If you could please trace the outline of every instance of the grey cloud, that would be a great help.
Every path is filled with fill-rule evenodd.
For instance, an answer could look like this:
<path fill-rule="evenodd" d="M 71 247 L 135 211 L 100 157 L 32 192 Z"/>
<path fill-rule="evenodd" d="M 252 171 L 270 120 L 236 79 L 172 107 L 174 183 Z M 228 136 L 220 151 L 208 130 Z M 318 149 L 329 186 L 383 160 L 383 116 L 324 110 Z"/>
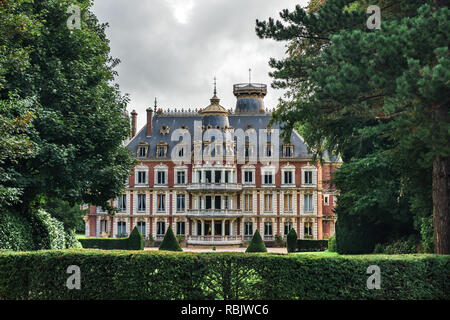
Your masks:
<path fill-rule="evenodd" d="M 248 81 L 248 68 L 252 68 L 252 81 L 270 84 L 268 61 L 270 57 L 282 57 L 285 50 L 283 43 L 259 39 L 255 32 L 255 20 L 278 16 L 279 11 L 285 8 L 293 9 L 298 2 L 305 6 L 306 1 L 282 0 L 192 0 L 193 6 L 186 19 L 186 23 L 180 23 L 174 13 L 174 5 L 182 8 L 187 0 L 96 0 L 93 10 L 101 22 L 108 22 L 110 26 L 107 31 L 113 57 L 121 59 L 121 63 L 117 68 L 119 75 L 117 79 L 123 93 L 129 93 L 131 100 L 128 110 L 136 109 L 138 113 L 138 127 L 143 126 L 145 119 L 145 109 L 153 104 L 154 96 L 158 97 L 160 107 L 181 108 L 204 107 L 208 105 L 212 92 L 213 77 L 218 76 L 218 94 L 224 107 L 234 109 L 235 99 L 232 93 L 232 84 Z M 265 100 L 266 107 L 274 108 L 282 92 L 270 89 Z"/>

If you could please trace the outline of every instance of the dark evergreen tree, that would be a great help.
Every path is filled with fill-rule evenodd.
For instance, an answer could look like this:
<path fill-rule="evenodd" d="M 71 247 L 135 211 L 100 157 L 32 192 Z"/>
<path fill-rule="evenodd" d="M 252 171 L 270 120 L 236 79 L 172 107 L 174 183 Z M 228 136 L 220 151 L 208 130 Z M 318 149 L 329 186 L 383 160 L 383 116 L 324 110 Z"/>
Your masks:
<path fill-rule="evenodd" d="M 267 249 L 263 240 L 262 239 L 258 230 L 256 230 L 248 247 L 245 252 L 267 252 Z"/>
<path fill-rule="evenodd" d="M 183 251 L 178 242 L 172 230 L 171 226 L 169 226 L 167 230 L 163 240 L 159 247 L 159 250 L 176 251 Z"/>
<path fill-rule="evenodd" d="M 294 228 L 291 228 L 287 236 L 286 243 L 287 251 L 290 252 L 295 252 L 297 248 L 297 241 L 298 237 L 296 232 Z"/>
<path fill-rule="evenodd" d="M 144 250 L 144 241 L 142 236 L 136 226 L 135 226 L 130 235 L 128 239 L 128 249 L 137 250 Z"/>
<path fill-rule="evenodd" d="M 341 193 L 338 198 L 336 236 L 338 252 L 372 252 L 376 243 L 389 241 L 423 229 L 422 225 L 433 212 L 435 253 L 450 253 L 449 178 L 450 135 L 448 106 L 449 102 L 450 57 L 448 53 L 448 39 L 450 31 L 448 1 L 393 1 L 376 1 L 369 3 L 381 7 L 382 21 L 380 30 L 369 30 L 365 24 L 369 16 L 366 12 L 368 1 L 333 0 L 323 1 L 314 0 L 306 10 L 299 6 L 292 12 L 285 10 L 280 13 L 282 21 L 257 22 L 257 32 L 260 37 L 288 42 L 287 58 L 278 61 L 271 58 L 270 65 L 275 69 L 271 74 L 275 79 L 272 87 L 289 89 L 272 120 L 285 122 L 285 136 L 289 136 L 289 131 L 300 122 L 300 130 L 311 151 L 320 159 L 326 150 L 341 156 L 344 162 L 336 175 L 336 186 Z"/>

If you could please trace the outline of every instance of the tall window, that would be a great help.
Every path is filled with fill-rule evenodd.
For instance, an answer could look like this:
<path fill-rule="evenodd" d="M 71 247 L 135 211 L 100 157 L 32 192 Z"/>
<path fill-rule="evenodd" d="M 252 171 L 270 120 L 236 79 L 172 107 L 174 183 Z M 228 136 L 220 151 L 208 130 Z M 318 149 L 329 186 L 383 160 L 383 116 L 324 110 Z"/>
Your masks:
<path fill-rule="evenodd" d="M 244 234 L 245 236 L 249 236 L 253 235 L 253 222 L 245 222 L 244 225 Z"/>
<path fill-rule="evenodd" d="M 177 222 L 176 225 L 176 229 L 177 235 L 185 235 L 185 222 Z"/>
<path fill-rule="evenodd" d="M 145 146 L 141 146 L 139 147 L 138 156 L 141 157 L 145 157 L 146 155 L 146 148 Z"/>
<path fill-rule="evenodd" d="M 224 179 L 225 177 L 225 183 L 230 183 L 231 179 L 230 180 L 231 175 L 231 171 L 228 171 L 228 170 L 224 172 L 225 174 Z"/>
<path fill-rule="evenodd" d="M 271 157 L 272 155 L 272 146 L 269 142 L 266 146 L 266 157 Z"/>
<path fill-rule="evenodd" d="M 305 194 L 304 197 L 304 211 L 307 212 L 312 212 L 313 210 L 313 195 L 311 194 Z"/>
<path fill-rule="evenodd" d="M 265 194 L 264 197 L 264 210 L 267 211 L 272 211 L 272 202 L 273 198 L 272 194 Z"/>
<path fill-rule="evenodd" d="M 304 225 L 304 235 L 307 236 L 313 236 L 313 230 L 312 232 L 313 224 L 312 222 L 305 222 Z"/>
<path fill-rule="evenodd" d="M 251 194 L 245 194 L 244 197 L 244 209 L 246 212 L 250 212 L 253 211 L 253 195 Z"/>
<path fill-rule="evenodd" d="M 290 221 L 286 222 L 285 221 L 284 228 L 284 235 L 287 235 L 292 228 L 292 222 L 288 222 Z"/>
<path fill-rule="evenodd" d="M 107 220 L 101 220 L 100 228 L 101 232 L 107 233 Z"/>
<path fill-rule="evenodd" d="M 244 183 L 249 184 L 253 183 L 253 172 L 251 171 L 245 171 L 244 174 Z"/>
<path fill-rule="evenodd" d="M 284 194 L 284 211 L 288 211 L 289 212 L 293 210 L 292 202 L 293 197 L 292 194 Z"/>
<path fill-rule="evenodd" d="M 145 236 L 146 234 L 146 223 L 143 221 L 138 221 L 137 224 L 138 231 L 142 234 L 141 235 Z"/>
<path fill-rule="evenodd" d="M 324 203 L 324 205 L 329 205 L 329 196 L 328 195 L 324 195 L 323 199 Z"/>
<path fill-rule="evenodd" d="M 177 171 L 177 184 L 185 184 L 185 171 Z"/>
<path fill-rule="evenodd" d="M 147 183 L 147 172 L 145 171 L 138 171 L 137 176 L 138 174 L 138 184 L 143 184 Z"/>
<path fill-rule="evenodd" d="M 158 194 L 157 197 L 157 211 L 160 212 L 164 212 L 165 210 L 165 194 Z"/>
<path fill-rule="evenodd" d="M 271 236 L 272 234 L 272 223 L 270 222 L 265 222 L 264 225 L 264 235 L 267 236 Z"/>
<path fill-rule="evenodd" d="M 144 194 L 138 194 L 137 196 L 138 204 L 137 211 L 140 212 L 145 212 L 146 210 L 146 195 Z"/>
<path fill-rule="evenodd" d="M 205 196 L 205 209 L 212 209 L 212 200 L 211 196 Z"/>
<path fill-rule="evenodd" d="M 284 171 L 284 183 L 287 184 L 292 184 L 293 182 L 293 175 L 292 171 Z"/>
<path fill-rule="evenodd" d="M 208 171 L 205 171 L 205 175 L 206 183 L 211 183 L 212 181 L 212 172 L 210 170 L 206 170 Z"/>
<path fill-rule="evenodd" d="M 122 235 L 126 233 L 126 222 L 122 221 L 118 221 L 117 224 L 117 233 L 118 235 Z"/>
<path fill-rule="evenodd" d="M 164 185 L 166 182 L 166 172 L 164 171 L 157 171 L 157 184 L 160 185 Z"/>
<path fill-rule="evenodd" d="M 121 194 L 123 195 L 119 196 L 118 203 L 119 210 L 122 212 L 126 211 L 126 198 L 127 200 L 126 194 Z"/>
<path fill-rule="evenodd" d="M 273 176 L 272 172 L 271 172 L 268 171 L 264 173 L 264 184 L 273 184 Z"/>
<path fill-rule="evenodd" d="M 176 208 L 177 212 L 184 212 L 185 210 L 185 195 L 183 194 L 177 194 L 176 203 Z"/>
<path fill-rule="evenodd" d="M 305 184 L 310 184 L 314 183 L 312 181 L 312 171 L 305 171 L 304 174 L 304 180 Z"/>
<path fill-rule="evenodd" d="M 215 171 L 215 183 L 220 183 L 221 181 L 221 176 L 222 172 L 220 171 Z"/>
<path fill-rule="evenodd" d="M 157 157 L 160 158 L 165 157 L 166 151 L 166 146 L 162 145 L 158 145 L 157 148 Z"/>
<path fill-rule="evenodd" d="M 165 222 L 163 221 L 158 221 L 157 224 L 157 235 L 164 235 L 165 233 Z"/>
<path fill-rule="evenodd" d="M 283 147 L 284 157 L 292 157 L 293 153 L 293 146 L 289 145 L 284 145 Z"/>

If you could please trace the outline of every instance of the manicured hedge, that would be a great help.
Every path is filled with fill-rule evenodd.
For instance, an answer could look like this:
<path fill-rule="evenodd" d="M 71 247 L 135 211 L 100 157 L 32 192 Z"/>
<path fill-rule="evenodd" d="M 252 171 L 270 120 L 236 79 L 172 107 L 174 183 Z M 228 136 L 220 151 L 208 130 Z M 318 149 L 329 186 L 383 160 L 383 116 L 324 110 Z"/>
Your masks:
<path fill-rule="evenodd" d="M 302 252 L 319 251 L 323 251 L 327 250 L 328 246 L 328 240 L 310 240 L 298 239 L 297 242 L 297 251 Z"/>
<path fill-rule="evenodd" d="M 262 239 L 258 230 L 256 230 L 248 247 L 246 250 L 246 252 L 250 253 L 263 252 L 267 252 L 267 249 L 263 240 Z"/>
<path fill-rule="evenodd" d="M 172 230 L 171 226 L 169 226 L 162 242 L 160 245 L 159 250 L 176 251 L 183 251 L 178 242 Z"/>
<path fill-rule="evenodd" d="M 135 226 L 132 232 L 128 238 L 91 238 L 79 239 L 80 243 L 82 244 L 83 248 L 100 249 L 111 250 L 144 250 L 144 244 L 142 236 L 139 232 Z"/>
<path fill-rule="evenodd" d="M 424 255 L 371 255 L 347 256 L 296 254 L 285 255 L 261 253 L 250 254 L 240 253 L 195 253 L 152 251 L 115 251 L 70 249 L 57 251 L 13 252 L 0 252 L 0 300 L 7 299 L 259 299 L 263 300 L 278 299 L 450 299 L 450 256 Z M 65 285 L 69 276 L 66 269 L 71 265 L 79 266 L 81 273 L 81 289 L 68 289 Z M 367 289 L 367 267 L 377 265 L 381 272 L 381 289 Z"/>
<path fill-rule="evenodd" d="M 80 246 L 72 231 L 65 231 L 63 223 L 58 220 L 42 209 L 31 213 L 27 216 L 24 216 L 18 212 L 4 210 L 0 210 L 0 249 L 23 251 L 30 250 L 53 249 L 75 248 Z"/>

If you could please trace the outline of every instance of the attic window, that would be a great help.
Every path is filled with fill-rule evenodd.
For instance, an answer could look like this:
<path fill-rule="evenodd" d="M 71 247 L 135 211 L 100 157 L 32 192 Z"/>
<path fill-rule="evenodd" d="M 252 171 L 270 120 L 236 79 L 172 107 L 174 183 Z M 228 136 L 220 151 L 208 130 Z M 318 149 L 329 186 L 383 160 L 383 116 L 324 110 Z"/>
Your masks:
<path fill-rule="evenodd" d="M 161 142 L 157 144 L 156 153 L 156 157 L 158 158 L 162 158 L 166 157 L 167 153 L 168 146 L 167 143 Z"/>
<path fill-rule="evenodd" d="M 293 145 L 289 144 L 285 145 L 283 145 L 283 151 L 284 157 L 292 157 L 293 155 Z"/>
<path fill-rule="evenodd" d="M 145 158 L 147 154 L 148 150 L 148 145 L 146 143 L 142 143 L 142 142 L 138 144 L 137 155 L 137 157 L 141 158 Z"/>

